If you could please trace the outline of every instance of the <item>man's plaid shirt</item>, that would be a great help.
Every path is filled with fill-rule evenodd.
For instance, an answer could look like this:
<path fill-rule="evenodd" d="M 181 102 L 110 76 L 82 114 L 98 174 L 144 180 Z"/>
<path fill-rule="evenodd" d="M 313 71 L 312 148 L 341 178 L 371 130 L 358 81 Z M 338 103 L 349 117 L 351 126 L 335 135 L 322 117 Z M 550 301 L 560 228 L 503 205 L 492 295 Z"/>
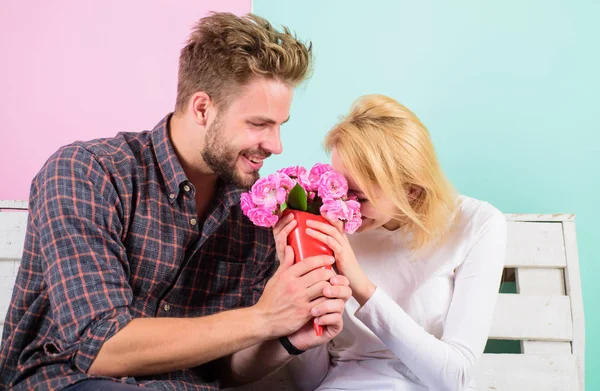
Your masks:
<path fill-rule="evenodd" d="M 252 306 L 258 300 L 266 282 L 276 268 L 274 242 L 270 230 L 254 226 L 242 213 L 239 204 L 240 190 L 220 182 L 215 199 L 203 224 L 196 215 L 195 188 L 187 179 L 170 142 L 167 116 L 151 131 L 136 133 L 119 133 L 116 137 L 76 143 L 62 148 L 49 159 L 32 182 L 25 247 L 3 333 L 0 361 L 0 389 L 59 389 L 89 378 L 86 373 L 102 344 L 135 317 L 199 317 L 238 307 Z M 153 376 L 118 379 L 124 382 L 165 390 L 217 390 L 219 383 L 209 365 Z"/>

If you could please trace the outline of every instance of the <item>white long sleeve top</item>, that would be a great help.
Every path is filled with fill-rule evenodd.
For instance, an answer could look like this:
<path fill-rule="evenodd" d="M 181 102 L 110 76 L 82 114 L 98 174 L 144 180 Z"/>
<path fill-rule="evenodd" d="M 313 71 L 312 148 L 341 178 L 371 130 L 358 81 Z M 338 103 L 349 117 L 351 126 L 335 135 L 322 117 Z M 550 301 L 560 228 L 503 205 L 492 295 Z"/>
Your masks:
<path fill-rule="evenodd" d="M 343 331 L 327 345 L 310 350 L 294 359 L 288 366 L 288 371 L 299 390 L 453 390 L 474 389 L 473 372 L 487 341 L 503 267 L 506 247 L 506 222 L 504 216 L 490 204 L 461 195 L 458 216 L 444 244 L 414 252 L 407 248 L 405 238 L 400 230 L 392 231 L 380 228 L 350 236 L 351 245 L 361 266 L 378 289 L 362 308 L 352 297 L 346 304 Z"/>

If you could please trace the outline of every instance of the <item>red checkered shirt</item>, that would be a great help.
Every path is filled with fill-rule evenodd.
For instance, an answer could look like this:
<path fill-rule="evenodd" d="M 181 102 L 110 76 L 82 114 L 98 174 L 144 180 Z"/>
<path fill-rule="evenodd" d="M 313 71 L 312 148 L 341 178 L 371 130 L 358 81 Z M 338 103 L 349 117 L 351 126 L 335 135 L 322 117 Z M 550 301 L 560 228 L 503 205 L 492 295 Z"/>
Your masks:
<path fill-rule="evenodd" d="M 86 373 L 103 343 L 136 317 L 199 317 L 234 308 L 250 306 L 256 303 L 276 266 L 273 237 L 270 230 L 254 226 L 242 213 L 239 204 L 240 189 L 220 182 L 214 201 L 203 224 L 198 221 L 194 195 L 197 190 L 187 179 L 170 142 L 167 116 L 151 131 L 136 133 L 119 133 L 116 137 L 76 143 L 61 148 L 50 158 L 32 182 L 25 247 L 3 332 L 0 362 L 0 389 L 59 389 L 89 378 Z M 156 375 L 114 380 L 165 390 L 217 390 L 220 382 L 209 363 L 200 367 Z"/>

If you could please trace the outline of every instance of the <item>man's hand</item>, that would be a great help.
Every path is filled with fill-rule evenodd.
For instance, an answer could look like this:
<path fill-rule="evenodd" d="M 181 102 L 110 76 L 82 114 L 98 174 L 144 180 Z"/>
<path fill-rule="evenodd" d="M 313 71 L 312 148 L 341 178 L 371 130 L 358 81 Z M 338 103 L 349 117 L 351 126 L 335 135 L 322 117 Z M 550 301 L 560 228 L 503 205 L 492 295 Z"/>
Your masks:
<path fill-rule="evenodd" d="M 307 323 L 312 317 L 311 310 L 328 299 L 322 295 L 326 287 L 331 287 L 328 280 L 335 275 L 334 271 L 322 267 L 334 264 L 335 259 L 331 256 L 317 256 L 308 258 L 294 265 L 294 256 L 292 248 L 288 246 L 284 250 L 284 258 L 275 274 L 266 285 L 262 295 L 255 307 L 258 312 L 264 319 L 269 328 L 268 333 L 274 338 L 291 334 Z"/>
<path fill-rule="evenodd" d="M 344 310 L 345 304 L 352 295 L 349 285 L 349 281 L 346 277 L 339 275 L 335 275 L 330 280 L 330 285 L 324 288 L 323 294 L 327 299 L 314 307 L 311 311 L 311 315 L 315 317 L 302 326 L 303 327 L 289 336 L 290 341 L 299 349 L 304 350 L 312 348 L 326 343 L 335 337 L 342 331 L 343 325 L 342 315 Z M 313 327 L 313 321 L 324 328 L 323 336 L 317 336 Z"/>

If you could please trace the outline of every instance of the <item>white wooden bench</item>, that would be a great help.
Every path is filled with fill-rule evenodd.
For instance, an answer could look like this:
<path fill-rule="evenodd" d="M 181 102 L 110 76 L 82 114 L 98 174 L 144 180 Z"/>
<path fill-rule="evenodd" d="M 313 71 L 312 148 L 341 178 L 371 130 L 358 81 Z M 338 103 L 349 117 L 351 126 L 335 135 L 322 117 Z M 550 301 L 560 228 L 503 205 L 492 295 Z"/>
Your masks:
<path fill-rule="evenodd" d="M 505 268 L 514 270 L 517 294 L 500 293 L 489 338 L 501 340 L 520 340 L 521 354 L 484 354 L 476 374 L 478 390 L 512 391 L 527 390 L 584 390 L 584 322 L 574 215 L 506 215 L 508 223 L 508 245 Z M 0 201 L 0 331 L 3 324 L 23 247 L 27 215 L 25 201 Z M 287 377 L 284 369 L 260 382 L 237 388 L 246 391 L 271 390 L 291 391 L 295 389 Z"/>

